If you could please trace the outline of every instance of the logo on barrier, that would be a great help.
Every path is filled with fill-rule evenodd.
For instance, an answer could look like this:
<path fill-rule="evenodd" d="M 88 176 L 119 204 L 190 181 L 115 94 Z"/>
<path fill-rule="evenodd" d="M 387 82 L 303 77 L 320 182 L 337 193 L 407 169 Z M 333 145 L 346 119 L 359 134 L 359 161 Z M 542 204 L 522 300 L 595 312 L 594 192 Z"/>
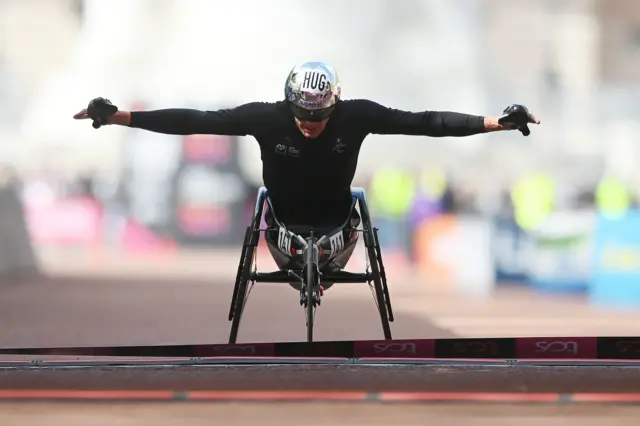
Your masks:
<path fill-rule="evenodd" d="M 415 343 L 379 343 L 373 345 L 374 353 L 377 355 L 382 356 L 387 355 L 391 356 L 410 355 L 417 356 L 417 348 Z"/>
<path fill-rule="evenodd" d="M 264 356 L 273 356 L 274 349 L 272 344 L 264 344 L 229 345 L 220 344 L 210 345 L 197 345 L 193 347 L 193 355 L 189 356 L 200 357 L 241 357 Z"/>
<path fill-rule="evenodd" d="M 577 342 L 571 341 L 540 341 L 535 344 L 537 352 L 544 353 L 564 353 L 568 354 L 577 355 L 578 351 L 578 346 Z"/>
<path fill-rule="evenodd" d="M 499 356 L 500 352 L 499 346 L 496 341 L 463 341 L 461 342 L 456 342 L 453 347 L 453 355 L 465 357 L 467 356 L 478 357 L 494 357 Z"/>
<path fill-rule="evenodd" d="M 640 359 L 640 337 L 624 336 L 626 337 L 597 337 L 597 343 L 598 359 L 631 359 L 636 360 Z"/>
<path fill-rule="evenodd" d="M 617 353 L 621 355 L 637 357 L 640 356 L 640 340 L 624 340 L 616 343 L 615 348 Z"/>
<path fill-rule="evenodd" d="M 310 343 L 306 342 L 292 343 L 276 343 L 274 348 L 275 352 L 275 356 L 284 357 L 317 357 L 321 358 L 325 357 L 330 358 L 336 357 L 341 358 L 349 358 L 354 356 L 354 346 L 353 342 L 330 342 L 314 342 Z"/>
<path fill-rule="evenodd" d="M 437 358 L 492 358 L 511 359 L 516 357 L 516 338 L 497 338 L 491 339 L 479 338 L 477 339 L 436 339 L 435 344 L 435 354 Z"/>
<path fill-rule="evenodd" d="M 555 338 L 520 338 L 516 340 L 516 357 L 521 358 L 546 358 L 551 359 L 556 358 L 584 358 L 588 359 L 597 358 L 598 347 L 596 339 L 587 337 L 571 338 L 553 337 Z"/>
<path fill-rule="evenodd" d="M 360 358 L 365 358 L 369 357 L 378 358 L 435 358 L 434 349 L 435 341 L 431 339 L 426 340 L 419 340 L 377 341 L 363 341 L 355 342 L 355 357 Z"/>

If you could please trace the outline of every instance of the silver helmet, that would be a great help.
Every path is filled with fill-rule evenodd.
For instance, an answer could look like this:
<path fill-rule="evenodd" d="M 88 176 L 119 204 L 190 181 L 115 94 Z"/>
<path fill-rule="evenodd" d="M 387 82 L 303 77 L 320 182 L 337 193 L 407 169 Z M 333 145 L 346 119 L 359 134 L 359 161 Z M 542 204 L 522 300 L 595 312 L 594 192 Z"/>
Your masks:
<path fill-rule="evenodd" d="M 333 67 L 321 62 L 308 62 L 294 66 L 288 75 L 285 86 L 285 99 L 291 106 L 296 117 L 302 120 L 323 120 L 329 116 L 340 98 L 341 92 L 340 82 L 337 73 Z"/>

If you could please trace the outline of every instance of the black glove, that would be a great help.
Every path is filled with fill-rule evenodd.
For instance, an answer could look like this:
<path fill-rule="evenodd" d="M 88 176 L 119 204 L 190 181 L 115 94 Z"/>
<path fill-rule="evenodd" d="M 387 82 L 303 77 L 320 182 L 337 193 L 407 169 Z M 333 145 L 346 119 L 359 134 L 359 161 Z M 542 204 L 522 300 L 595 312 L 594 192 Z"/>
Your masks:
<path fill-rule="evenodd" d="M 504 109 L 504 110 L 498 121 L 498 124 L 519 130 L 525 137 L 531 134 L 528 124 L 537 122 L 536 118 L 532 115 L 524 105 L 513 104 Z"/>
<path fill-rule="evenodd" d="M 93 122 L 92 126 L 96 129 L 98 129 L 103 125 L 107 124 L 109 118 L 115 114 L 119 109 L 114 105 L 107 99 L 99 97 L 92 100 L 89 104 L 87 108 L 87 114 Z"/>

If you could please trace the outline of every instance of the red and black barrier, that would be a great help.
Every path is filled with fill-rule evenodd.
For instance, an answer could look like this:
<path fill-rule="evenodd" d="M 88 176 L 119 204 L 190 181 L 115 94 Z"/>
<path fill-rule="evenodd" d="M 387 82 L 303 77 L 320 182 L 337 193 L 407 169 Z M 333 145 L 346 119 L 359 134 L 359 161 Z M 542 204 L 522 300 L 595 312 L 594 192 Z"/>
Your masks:
<path fill-rule="evenodd" d="M 551 359 L 612 360 L 640 360 L 640 337 L 536 337 L 534 338 L 473 338 L 352 341 L 301 342 L 265 343 L 173 345 L 143 346 L 81 347 L 36 348 L 10 348 L 0 349 L 0 355 L 29 355 L 111 357 L 172 358 L 204 358 L 217 357 L 240 358 L 248 357 L 279 358 L 345 358 L 350 359 L 371 358 L 440 359 Z"/>

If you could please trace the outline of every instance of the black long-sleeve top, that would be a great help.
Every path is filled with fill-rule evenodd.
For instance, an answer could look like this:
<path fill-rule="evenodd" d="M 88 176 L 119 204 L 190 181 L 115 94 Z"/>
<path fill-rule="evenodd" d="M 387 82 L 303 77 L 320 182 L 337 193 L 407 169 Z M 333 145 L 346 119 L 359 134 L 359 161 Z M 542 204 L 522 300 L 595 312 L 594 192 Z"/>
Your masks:
<path fill-rule="evenodd" d="M 234 108 L 209 111 L 186 109 L 169 109 L 131 113 L 131 127 L 161 133 L 178 135 L 205 134 L 253 136 L 260 145 L 263 164 L 263 181 L 272 199 L 276 215 L 282 221 L 289 224 L 324 225 L 334 225 L 342 222 L 346 218 L 350 204 L 350 186 L 355 174 L 360 148 L 368 134 L 425 136 L 434 137 L 458 137 L 469 136 L 485 132 L 484 117 L 445 111 L 411 112 L 388 108 L 370 100 L 359 99 L 340 101 L 322 134 L 314 139 L 306 139 L 297 127 L 292 112 L 285 101 L 271 103 L 261 102 L 248 103 Z"/>

